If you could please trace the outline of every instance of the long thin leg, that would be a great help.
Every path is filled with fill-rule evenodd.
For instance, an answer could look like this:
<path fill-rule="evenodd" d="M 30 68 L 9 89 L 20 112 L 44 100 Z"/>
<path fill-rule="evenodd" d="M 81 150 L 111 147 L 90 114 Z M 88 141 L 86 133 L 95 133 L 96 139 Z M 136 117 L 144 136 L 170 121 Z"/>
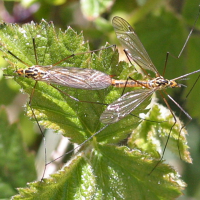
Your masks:
<path fill-rule="evenodd" d="M 163 100 L 167 106 L 171 113 L 174 119 L 174 122 L 170 129 L 167 139 L 167 140 L 164 147 L 162 155 L 160 159 L 156 165 L 154 167 L 149 174 L 149 176 L 160 163 L 162 160 L 164 156 L 165 151 L 170 138 L 171 134 L 173 128 L 177 122 L 176 116 L 174 114 L 171 108 L 166 99 L 160 90 L 160 94 Z M 179 107 L 180 110 L 188 117 L 190 121 L 189 122 L 193 119 L 192 118 L 178 103 L 164 90 L 163 91 L 174 104 Z M 182 129 L 187 125 L 183 125 L 185 126 L 182 126 L 179 132 L 178 139 L 178 146 L 179 154 L 180 156 L 179 140 Z"/>
<path fill-rule="evenodd" d="M 190 33 L 189 33 L 185 42 L 178 56 L 175 56 L 169 52 L 167 52 L 165 62 L 163 73 L 163 77 L 165 74 L 167 65 L 169 54 L 175 58 L 179 59 L 183 52 L 189 40 L 191 35 L 194 30 L 195 27 L 200 15 L 200 4 L 199 6 L 199 10 L 194 23 L 191 30 L 190 29 Z"/>
<path fill-rule="evenodd" d="M 46 152 L 47 154 L 46 145 L 46 141 L 44 133 L 42 130 L 40 125 L 37 119 L 33 109 L 31 105 L 32 100 L 33 98 L 34 92 L 38 82 L 36 81 L 31 93 L 30 98 L 28 103 L 31 110 L 33 116 L 37 124 L 42 135 L 44 146 L 44 152 L 45 164 L 44 169 L 41 180 L 43 180 L 46 169 L 47 158 L 46 154 L 47 156 Z"/>
<path fill-rule="evenodd" d="M 163 159 L 164 155 L 168 142 L 171 135 L 171 132 L 177 121 L 175 116 L 165 97 L 164 96 L 160 90 L 160 94 L 165 103 L 170 111 L 174 119 L 174 122 L 170 129 L 167 139 L 167 140 L 164 147 L 162 155 L 160 159 L 150 172 L 148 175 L 150 175 L 160 163 Z"/>
<path fill-rule="evenodd" d="M 116 45 L 109 45 L 111 46 L 101 48 L 96 50 L 86 51 L 88 52 L 82 52 L 74 54 L 72 54 L 69 56 L 68 56 L 65 58 L 61 60 L 56 63 L 55 63 L 51 66 L 55 66 L 68 59 L 75 56 L 84 54 L 89 53 L 91 53 L 99 51 L 113 47 L 117 48 L 116 47 Z"/>
<path fill-rule="evenodd" d="M 180 158 L 181 160 L 182 158 L 180 151 L 179 139 L 180 139 L 181 132 L 183 129 L 184 128 L 191 122 L 192 118 L 178 103 L 169 95 L 167 93 L 168 98 L 171 98 L 169 99 L 175 103 L 175 105 L 177 105 L 182 112 L 186 115 L 189 120 L 186 124 L 181 127 L 179 132 L 177 144 Z"/>
<path fill-rule="evenodd" d="M 108 124 L 103 127 L 98 131 L 92 135 L 87 139 L 83 142 L 73 149 L 67 152 L 61 156 L 60 156 L 57 158 L 47 163 L 46 165 L 48 165 L 53 162 L 63 157 L 64 156 L 69 154 L 73 152 L 77 149 L 80 148 L 86 143 L 90 140 L 97 135 L 107 127 L 110 125 Z"/>

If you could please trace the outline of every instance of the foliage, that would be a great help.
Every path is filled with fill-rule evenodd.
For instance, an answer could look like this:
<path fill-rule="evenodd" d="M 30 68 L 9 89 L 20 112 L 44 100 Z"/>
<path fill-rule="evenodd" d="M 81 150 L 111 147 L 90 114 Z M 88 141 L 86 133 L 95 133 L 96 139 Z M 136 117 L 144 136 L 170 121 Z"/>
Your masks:
<path fill-rule="evenodd" d="M 178 189 L 182 188 L 180 184 L 179 186 L 176 172 L 166 165 L 162 164 L 156 168 L 152 175 L 148 176 L 149 170 L 153 168 L 158 161 L 156 153 L 150 153 L 152 148 L 156 152 L 161 145 L 153 146 L 154 140 L 149 138 L 150 147 L 142 151 L 128 149 L 114 145 L 126 138 L 130 131 L 137 127 L 140 119 L 130 116 L 116 124 L 112 124 L 96 136 L 96 140 L 92 140 L 85 144 L 81 151 L 70 163 L 64 170 L 43 183 L 40 182 L 31 184 L 31 191 L 28 191 L 20 189 L 20 199 L 32 196 L 32 199 L 38 199 L 42 197 L 47 200 L 52 194 L 46 191 L 44 196 L 42 196 L 43 190 L 48 190 L 53 192 L 56 199 L 60 199 L 63 194 L 52 190 L 55 182 L 59 191 L 67 189 L 62 187 L 69 182 L 72 186 L 79 185 L 86 197 L 92 196 L 98 199 L 107 196 L 107 198 L 118 197 L 130 198 L 132 195 L 131 191 L 134 189 L 136 196 L 137 187 L 144 187 L 147 190 L 142 194 L 137 194 L 139 200 L 144 195 L 150 196 L 154 199 L 160 197 L 165 198 L 170 196 L 170 192 L 173 198 L 179 194 Z M 48 84 L 39 81 L 35 87 L 35 81 L 23 77 L 19 77 L 13 74 L 13 69 L 17 69 L 25 64 L 24 68 L 37 64 L 37 62 L 43 66 L 47 66 L 69 55 L 88 51 L 87 44 L 82 41 L 82 35 L 78 35 L 70 28 L 64 33 L 60 31 L 56 33 L 52 24 L 48 24 L 43 20 L 39 25 L 31 24 L 27 24 L 23 26 L 2 24 L 0 27 L 1 39 L 1 50 L 4 54 L 4 58 L 9 59 L 11 65 L 8 69 L 3 71 L 6 75 L 13 76 L 23 89 L 23 91 L 31 95 L 31 106 L 39 124 L 63 133 L 63 135 L 71 138 L 71 141 L 79 144 L 83 142 L 91 135 L 98 131 L 102 126 L 99 121 L 100 115 L 105 107 L 101 105 L 74 101 Z M 103 70 L 108 74 L 119 73 L 119 78 L 124 79 L 123 74 L 130 74 L 128 65 L 123 62 L 117 63 L 117 51 L 108 48 L 101 51 L 99 56 L 87 54 L 77 55 L 62 62 L 62 67 L 79 67 Z M 89 102 L 103 102 L 112 101 L 120 96 L 120 90 L 110 88 L 103 90 L 90 91 L 86 90 L 79 90 L 77 93 L 75 89 L 69 88 L 59 87 L 60 90 L 78 99 L 83 99 Z M 152 137 L 151 126 L 147 130 L 143 125 L 141 130 L 137 130 L 143 135 L 129 142 L 133 144 L 140 138 L 146 138 L 149 131 Z M 161 124 L 155 132 L 159 131 L 164 132 L 158 138 L 169 134 L 169 130 L 173 123 L 173 118 L 165 128 Z M 134 111 L 134 114 L 144 112 L 146 105 L 144 104 Z M 171 134 L 177 142 L 180 127 L 177 123 L 178 129 L 174 135 L 175 128 Z M 87 186 L 83 187 L 81 183 L 85 183 L 85 174 L 88 174 Z M 140 180 L 141 185 L 136 187 L 133 179 Z M 71 177 L 73 173 L 77 174 L 73 185 Z M 157 192 L 154 193 L 151 188 L 154 181 Z M 31 42 L 35 37 L 35 53 Z M 28 109 L 28 116 L 33 117 L 32 110 Z M 166 115 L 162 118 L 156 118 L 155 121 L 164 120 Z M 73 196 L 79 199 L 82 196 L 77 196 L 75 190 Z M 159 192 L 159 184 L 165 191 Z M 117 189 L 118 193 L 113 192 L 119 187 L 121 187 L 121 192 Z M 142 186 L 142 183 L 148 183 L 148 180 L 150 185 Z M 186 149 L 187 154 L 181 151 L 183 157 L 188 154 Z M 63 173 L 66 173 L 66 179 L 64 179 Z M 168 176 L 173 176 L 173 182 Z M 152 108 L 152 115 L 156 115 Z M 143 145 L 137 146 L 141 150 Z M 71 198 L 67 194 L 64 198 Z M 80 171 L 78 177 L 76 170 Z M 115 166 L 118 160 L 119 166 Z M 86 173 L 86 168 L 90 171 Z M 98 174 L 103 174 L 99 178 Z M 94 183 L 88 181 L 92 179 Z M 110 187 L 110 191 L 105 189 Z M 21 59 L 24 63 L 20 64 Z M 118 64 L 118 70 L 115 69 Z M 127 185 L 129 189 L 126 192 Z M 17 55 L 16 59 L 13 55 Z"/>
<path fill-rule="evenodd" d="M 0 192 L 1 194 L 1 198 L 5 198 L 15 194 L 16 192 L 16 188 L 24 186 L 27 182 L 32 180 L 36 178 L 36 174 L 34 164 L 34 156 L 27 152 L 26 148 L 24 146 L 20 129 L 17 123 L 10 125 L 7 118 L 8 118 L 5 108 L 2 106 L 0 110 L 0 133 L 1 143 L 0 145 L 1 149 L 0 160 L 1 172 L 0 176 L 1 182 Z"/>
<path fill-rule="evenodd" d="M 129 116 L 117 123 L 108 126 L 94 138 L 83 146 L 63 168 L 63 169 L 44 181 L 29 183 L 28 188 L 19 189 L 20 194 L 15 196 L 14 199 L 49 199 L 49 195 L 56 199 L 75 199 L 86 198 L 103 199 L 105 195 L 107 199 L 122 199 L 146 199 L 173 199 L 181 194 L 181 189 L 186 186 L 179 178 L 178 174 L 168 165 L 160 163 L 150 176 L 148 175 L 159 160 L 161 153 L 170 129 L 173 123 L 173 119 L 162 105 L 155 104 L 145 118 L 157 122 L 145 121 Z M 100 7 L 99 11 L 87 10 L 90 6 L 84 8 L 84 14 L 90 20 L 94 20 L 94 24 L 89 23 L 86 28 L 81 24 L 85 24 L 80 20 L 79 28 L 76 20 L 72 21 L 72 12 L 75 12 L 75 7 L 67 3 L 66 6 L 57 7 L 59 26 L 63 27 L 67 24 L 76 24 L 76 30 L 84 29 L 84 34 L 93 44 L 93 49 L 98 47 L 99 43 L 103 44 L 107 41 L 119 44 L 114 36 L 110 21 L 100 16 L 102 12 L 110 12 L 109 16 L 119 15 L 135 26 L 136 31 L 159 71 L 162 72 L 165 58 L 165 52 L 169 51 L 177 56 L 187 35 L 184 25 L 193 24 L 195 16 L 189 13 L 197 13 L 198 9 L 193 3 L 189 7 L 186 0 L 181 11 L 181 17 L 176 12 L 171 10 L 161 1 L 151 1 L 151 4 L 147 2 L 142 5 L 139 1 L 125 4 L 119 1 L 114 4 L 111 12 L 109 6 L 104 8 Z M 45 65 L 53 64 L 71 54 L 88 51 L 88 44 L 83 42 L 82 34 L 77 35 L 70 27 L 64 34 L 61 30 L 55 30 L 53 25 L 42 21 L 39 25 L 31 24 L 23 25 L 22 29 L 18 25 L 6 24 L 1 24 L 0 42 L 3 55 L 11 64 L 3 73 L 14 75 L 14 80 L 23 88 L 23 92 L 31 94 L 36 81 L 21 77 L 15 76 L 14 70 L 27 67 L 9 54 L 8 50 L 30 66 L 37 64 L 34 53 L 32 38 L 35 39 L 38 64 Z M 70 138 L 72 142 L 79 144 L 105 126 L 99 122 L 99 118 L 105 107 L 101 105 L 77 102 L 45 83 L 38 81 L 31 103 L 39 123 L 46 128 L 51 128 Z M 131 74 L 134 69 L 124 62 L 118 63 L 118 52 L 110 48 L 101 51 L 97 54 L 82 54 L 71 58 L 59 64 L 63 67 L 79 67 L 96 69 L 112 75 L 118 79 L 126 79 L 129 75 L 137 77 L 137 73 Z M 165 77 L 172 78 L 196 70 L 196 61 L 199 47 L 193 35 L 188 45 L 189 49 L 186 54 L 177 60 L 170 57 Z M 56 85 L 60 90 L 81 100 L 94 102 L 111 103 L 121 95 L 122 91 L 111 87 L 104 90 L 90 91 L 63 87 Z M 6 94 L 4 99 L 0 102 L 8 105 L 17 93 L 18 87 L 10 78 L 1 85 L 2 94 Z M 179 156 L 177 145 L 178 134 L 182 123 L 178 121 L 172 132 L 168 148 Z M 186 131 L 183 130 L 179 144 L 182 159 L 191 162 L 185 138 Z M 34 18 L 39 20 L 41 16 L 51 20 L 50 9 L 42 13 L 43 8 L 48 7 L 46 2 L 41 1 L 41 6 Z M 193 91 L 189 103 L 194 99 L 193 106 L 188 107 L 188 112 L 192 115 L 198 116 L 198 110 L 195 104 L 198 92 Z M 27 178 L 23 184 L 18 184 L 15 180 L 11 183 L 7 183 L 12 192 L 3 197 L 8 197 L 13 194 L 13 187 L 24 187 L 26 182 L 34 180 L 34 176 L 30 179 L 24 175 Z M 26 121 L 27 126 L 21 126 L 22 132 L 29 136 L 31 124 Z M 132 114 L 147 113 L 143 109 L 150 103 L 148 101 Z M 26 109 L 29 117 L 34 120 L 30 107 L 27 104 Z M 10 134 L 16 134 L 11 129 Z M 20 123 L 24 117 L 20 116 Z M 25 154 L 22 159 L 27 160 Z M 121 142 L 124 138 L 128 141 Z M 188 84 L 192 81 L 186 80 Z M 148 15 L 148 20 L 144 17 Z M 13 146 L 17 148 L 17 143 Z M 30 172 L 35 170 L 30 168 Z M 132 131 L 132 134 L 127 138 Z"/>

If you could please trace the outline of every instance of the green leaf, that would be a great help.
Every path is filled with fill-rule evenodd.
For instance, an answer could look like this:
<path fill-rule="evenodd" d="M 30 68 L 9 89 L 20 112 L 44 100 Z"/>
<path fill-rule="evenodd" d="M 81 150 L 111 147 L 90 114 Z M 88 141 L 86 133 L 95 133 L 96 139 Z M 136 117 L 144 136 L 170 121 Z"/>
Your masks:
<path fill-rule="evenodd" d="M 34 166 L 34 157 L 27 152 L 23 144 L 21 133 L 19 126 L 17 123 L 10 125 L 8 121 L 8 117 L 4 107 L 0 107 L 0 139 L 1 137 L 0 144 L 0 169 L 1 167 L 0 178 L 1 182 L 0 187 L 0 197 L 3 198 L 9 197 L 12 195 L 16 194 L 16 187 L 24 187 L 28 181 L 32 181 L 36 178 L 36 174 Z"/>
<path fill-rule="evenodd" d="M 148 114 L 148 117 L 145 117 L 146 120 L 142 121 L 142 123 L 132 132 L 131 136 L 128 141 L 131 148 L 137 148 L 154 156 L 160 158 L 163 154 L 163 149 L 167 141 L 169 135 L 170 133 L 170 139 L 167 144 L 167 148 L 168 148 L 179 157 L 187 162 L 192 163 L 192 160 L 189 152 L 186 138 L 187 132 L 185 128 L 183 128 L 183 124 L 178 117 L 176 117 L 177 123 L 173 126 L 174 122 L 174 118 L 172 116 L 170 111 L 163 106 L 157 103 L 155 103 Z M 172 126 L 174 128 L 171 130 Z M 150 121 L 146 121 L 149 119 Z"/>
<path fill-rule="evenodd" d="M 140 119 L 130 115 L 117 123 L 110 125 L 102 131 L 92 140 L 86 143 L 68 164 L 64 170 L 41 182 L 31 183 L 29 189 L 20 189 L 20 195 L 14 197 L 14 199 L 48 199 L 52 198 L 59 199 L 63 196 L 67 198 L 79 199 L 85 195 L 88 199 L 92 198 L 101 199 L 105 196 L 108 199 L 116 198 L 121 196 L 125 198 L 130 199 L 133 194 L 137 195 L 137 199 L 144 199 L 145 196 L 149 196 L 153 199 L 173 199 L 181 194 L 180 190 L 185 186 L 178 178 L 177 174 L 171 167 L 161 163 L 150 176 L 148 174 L 158 161 L 158 156 L 154 153 L 160 148 L 160 144 L 156 148 L 153 142 L 149 142 L 148 147 L 148 151 L 140 146 L 131 150 L 127 147 L 116 147 L 123 140 L 134 130 L 138 130 L 142 132 L 142 137 L 150 131 L 152 127 L 144 128 L 144 131 L 137 129 Z M 46 128 L 50 128 L 70 138 L 72 142 L 80 144 L 92 135 L 101 129 L 104 125 L 100 123 L 99 118 L 106 106 L 99 104 L 78 102 L 44 82 L 38 82 L 34 89 L 35 81 L 24 77 L 19 77 L 14 74 L 14 70 L 38 64 L 44 66 L 54 64 L 72 54 L 88 51 L 88 45 L 83 40 L 82 34 L 78 35 L 69 27 L 64 33 L 61 30 L 55 31 L 53 24 L 43 21 L 39 24 L 27 24 L 20 27 L 15 24 L 1 24 L 0 28 L 1 50 L 6 60 L 11 64 L 4 72 L 8 75 L 13 75 L 15 80 L 23 89 L 23 91 L 31 95 L 31 105 L 38 122 Z M 86 53 L 77 55 L 66 60 L 59 64 L 61 67 L 73 67 L 90 68 L 98 70 L 114 76 L 114 78 L 125 79 L 131 74 L 131 77 L 137 79 L 141 76 L 134 71 L 134 66 L 130 66 L 124 62 L 118 63 L 118 52 L 109 47 L 96 54 Z M 110 103 L 121 96 L 123 89 L 109 87 L 103 90 L 90 91 L 86 90 L 76 89 L 55 85 L 60 90 L 80 100 L 89 102 Z M 146 108 L 150 101 L 146 101 L 134 110 L 133 114 L 138 116 L 141 112 L 145 114 L 149 111 Z M 172 125 L 171 121 L 164 126 L 160 123 L 156 123 L 155 133 L 159 131 L 161 128 L 169 130 Z M 155 121 L 165 121 L 166 114 L 164 113 L 161 119 L 154 116 L 160 113 L 160 108 L 155 111 L 156 107 L 152 112 Z M 169 132 L 165 131 L 160 137 L 153 135 L 152 140 L 158 139 L 161 143 Z M 30 118 L 34 120 L 32 111 L 27 105 L 27 113 Z M 174 131 L 172 135 L 173 140 L 177 140 L 177 135 L 178 131 Z M 33 47 L 33 37 L 35 40 L 35 51 Z M 12 52 L 18 59 L 12 56 L 8 51 Z M 129 88 L 125 92 L 133 90 Z M 23 64 L 18 60 L 23 60 Z M 142 187 L 142 191 L 137 189 Z M 35 56 L 36 52 L 37 58 L 37 62 Z"/>
<path fill-rule="evenodd" d="M 13 199 L 47 199 L 50 197 L 53 199 L 113 199 L 113 197 L 117 199 L 174 199 L 181 194 L 179 190 L 185 185 L 183 183 L 177 184 L 178 176 L 175 172 L 166 165 L 160 165 L 157 170 L 156 174 L 150 176 L 145 173 L 150 168 L 152 168 L 155 163 L 147 156 L 136 150 L 131 151 L 125 147 L 117 147 L 110 145 L 98 145 L 94 152 L 83 155 L 88 159 L 84 159 L 81 154 L 76 156 L 72 161 L 71 165 L 63 168 L 59 173 L 52 175 L 52 179 L 48 179 L 43 182 L 30 183 L 30 188 L 24 189 L 20 189 L 20 195 L 15 196 Z M 167 175 L 165 174 L 173 171 L 173 175 Z"/>

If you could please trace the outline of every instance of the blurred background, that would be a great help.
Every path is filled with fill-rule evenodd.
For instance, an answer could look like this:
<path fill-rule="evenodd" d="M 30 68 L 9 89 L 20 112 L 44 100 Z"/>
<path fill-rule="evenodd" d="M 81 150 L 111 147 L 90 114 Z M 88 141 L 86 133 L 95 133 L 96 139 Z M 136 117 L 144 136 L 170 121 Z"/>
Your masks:
<path fill-rule="evenodd" d="M 187 0 L 133 0 L 131 1 L 111 0 L 29 0 L 29 1 L 24 0 L 20 1 L 0 1 L 0 22 L 24 24 L 33 21 L 39 23 L 43 18 L 47 21 L 53 21 L 55 28 L 65 30 L 69 25 L 79 34 L 82 30 L 85 40 L 89 40 L 90 48 L 92 50 L 98 49 L 106 43 L 115 44 L 121 49 L 119 42 L 116 37 L 111 22 L 113 17 L 118 16 L 122 17 L 132 25 L 155 65 L 162 75 L 166 56 L 166 52 L 170 52 L 173 56 L 178 56 L 194 23 L 199 11 L 199 7 L 200 1 L 196 0 L 191 1 Z M 5 79 L 0 70 L 0 93 L 1 115 L 7 114 L 8 120 L 7 125 L 14 123 L 19 130 L 18 147 L 20 144 L 23 153 L 17 158 L 12 158 L 12 164 L 19 162 L 22 158 L 26 163 L 18 167 L 13 167 L 13 173 L 10 179 L 11 174 L 6 174 L 6 168 L 0 178 L 0 190 L 4 190 L 4 194 L 0 193 L 0 198 L 7 198 L 17 193 L 15 187 L 25 187 L 27 182 L 33 181 L 37 179 L 34 164 L 38 150 L 42 141 L 42 137 L 36 125 L 27 118 L 24 112 L 24 106 L 27 102 L 28 96 L 24 94 L 20 93 L 20 87 L 11 79 Z M 171 96 L 191 115 L 193 119 L 187 126 L 189 135 L 187 137 L 190 148 L 191 155 L 193 159 L 193 164 L 189 164 L 185 163 L 173 155 L 168 152 L 165 156 L 166 161 L 175 166 L 188 186 L 183 192 L 185 195 L 178 199 L 200 199 L 200 127 L 199 123 L 200 115 L 200 82 L 199 80 L 186 100 L 185 99 L 199 74 L 195 74 L 182 81 L 180 82 L 188 87 L 168 91 Z M 183 53 L 179 59 L 170 56 L 165 74 L 165 78 L 171 79 L 199 69 L 200 57 L 200 18 L 195 25 L 194 30 Z M 4 167 L 6 162 L 10 162 L 6 154 L 0 157 L 0 166 Z M 3 68 L 8 64 L 0 57 L 0 68 Z M 179 110 L 175 105 L 170 102 L 173 111 L 179 114 Z M 13 135 L 0 140 L 5 139 L 10 146 L 10 139 L 14 140 Z M 189 120 L 182 114 L 181 118 L 186 124 Z M 125 60 L 126 58 L 121 50 L 120 60 Z M 24 176 L 22 171 L 28 170 L 30 176 Z M 15 176 L 18 182 L 14 184 L 12 178 Z"/>

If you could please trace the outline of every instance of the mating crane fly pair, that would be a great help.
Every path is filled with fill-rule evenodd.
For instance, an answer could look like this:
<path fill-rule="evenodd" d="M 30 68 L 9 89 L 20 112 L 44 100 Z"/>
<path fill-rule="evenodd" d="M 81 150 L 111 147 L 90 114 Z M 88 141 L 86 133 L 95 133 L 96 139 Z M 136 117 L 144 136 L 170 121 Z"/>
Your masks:
<path fill-rule="evenodd" d="M 148 77 L 151 79 L 146 81 L 134 80 L 115 80 L 111 76 L 99 71 L 92 69 L 88 69 L 69 67 L 58 67 L 57 65 L 63 61 L 71 57 L 82 53 L 71 55 L 52 65 L 46 66 L 39 66 L 38 64 L 34 66 L 30 66 L 17 57 L 12 52 L 8 51 L 8 53 L 27 66 L 27 69 L 20 69 L 16 70 L 16 73 L 21 76 L 34 79 L 36 81 L 43 81 L 48 83 L 52 86 L 60 91 L 59 89 L 55 87 L 52 83 L 69 87 L 90 90 L 98 90 L 106 88 L 110 86 L 119 87 L 141 87 L 143 88 L 126 93 L 109 105 L 100 117 L 100 121 L 106 125 L 78 146 L 77 148 L 88 142 L 91 138 L 98 134 L 110 124 L 117 122 L 132 112 L 157 90 L 158 90 L 171 113 L 174 119 L 174 123 L 170 129 L 168 137 L 163 153 L 164 154 L 171 132 L 176 123 L 176 118 L 165 98 L 163 96 L 164 92 L 181 110 L 190 120 L 192 119 L 188 113 L 182 109 L 182 107 L 166 93 L 165 89 L 168 87 L 172 88 L 181 87 L 181 84 L 176 83 L 176 80 L 181 79 L 190 75 L 200 72 L 200 70 L 195 71 L 170 80 L 168 80 L 161 76 L 153 64 L 146 51 L 130 24 L 120 17 L 114 17 L 112 22 L 118 39 L 121 43 L 128 58 L 141 68 L 142 72 L 148 76 L 147 70 L 151 71 L 155 74 L 155 78 Z M 192 29 L 181 52 L 178 57 L 180 56 L 186 44 L 193 29 Z M 84 102 L 77 99 L 65 93 L 64 94 L 77 101 Z M 67 154 L 72 152 L 70 150 Z M 89 51 L 89 53 L 94 51 Z M 31 101 L 32 96 L 30 96 Z M 32 111 L 35 117 L 33 110 Z M 163 158 L 163 154 L 161 158 Z"/>

